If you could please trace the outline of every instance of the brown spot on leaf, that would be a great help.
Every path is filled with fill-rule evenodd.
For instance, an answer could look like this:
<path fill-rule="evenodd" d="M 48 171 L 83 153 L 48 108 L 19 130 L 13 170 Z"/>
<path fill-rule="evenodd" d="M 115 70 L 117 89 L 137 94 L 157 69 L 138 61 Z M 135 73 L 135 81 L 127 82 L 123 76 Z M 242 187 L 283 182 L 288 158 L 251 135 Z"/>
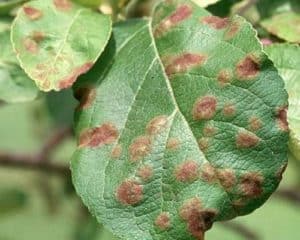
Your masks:
<path fill-rule="evenodd" d="M 23 43 L 25 48 L 29 53 L 33 54 L 37 54 L 39 50 L 39 48 L 37 42 L 36 42 L 32 39 L 28 37 L 24 39 Z"/>
<path fill-rule="evenodd" d="M 207 124 L 203 129 L 203 135 L 206 137 L 211 137 L 215 135 L 217 131 L 217 130 L 214 126 Z"/>
<path fill-rule="evenodd" d="M 194 104 L 192 113 L 193 115 L 193 119 L 196 120 L 207 120 L 211 119 L 215 115 L 217 107 L 217 99 L 213 96 L 204 96 L 196 101 Z"/>
<path fill-rule="evenodd" d="M 262 126 L 262 122 L 258 117 L 252 116 L 249 120 L 249 128 L 251 131 L 255 131 L 259 130 Z"/>
<path fill-rule="evenodd" d="M 149 165 L 144 165 L 142 166 L 138 169 L 137 174 L 143 181 L 148 181 L 153 175 L 153 168 Z"/>
<path fill-rule="evenodd" d="M 201 138 L 198 140 L 198 145 L 201 150 L 202 151 L 204 152 L 208 149 L 209 145 L 209 138 L 205 137 Z"/>
<path fill-rule="evenodd" d="M 119 159 L 122 153 L 122 145 L 118 144 L 112 149 L 111 156 L 113 159 Z"/>
<path fill-rule="evenodd" d="M 217 175 L 219 180 L 221 184 L 225 189 L 229 189 L 233 187 L 235 185 L 236 181 L 236 177 L 234 171 L 230 169 L 218 169 L 217 171 Z"/>
<path fill-rule="evenodd" d="M 174 150 L 178 149 L 178 148 L 180 144 L 180 143 L 179 139 L 178 139 L 174 137 L 173 137 L 169 139 L 168 139 L 166 147 L 168 147 L 166 148 L 170 150 Z"/>
<path fill-rule="evenodd" d="M 236 35 L 240 28 L 240 23 L 237 21 L 233 21 L 235 22 L 231 22 L 225 34 L 225 39 L 228 40 L 232 38 Z"/>
<path fill-rule="evenodd" d="M 231 82 L 232 76 L 231 77 L 231 72 L 228 70 L 221 70 L 218 75 L 217 78 L 218 81 L 221 86 L 222 87 L 223 87 Z"/>
<path fill-rule="evenodd" d="M 32 34 L 32 36 L 31 36 L 33 40 L 37 43 L 39 43 L 44 40 L 45 36 L 46 35 L 42 32 L 38 31 L 34 31 Z"/>
<path fill-rule="evenodd" d="M 226 103 L 223 109 L 223 113 L 225 117 L 230 117 L 234 115 L 236 111 L 236 110 L 235 106 L 231 103 L 227 103 L 227 105 Z"/>
<path fill-rule="evenodd" d="M 93 65 L 93 63 L 92 62 L 88 62 L 81 66 L 74 69 L 70 75 L 63 79 L 59 82 L 59 89 L 63 89 L 71 87 L 78 77 L 79 76 L 82 74 L 87 72 Z"/>
<path fill-rule="evenodd" d="M 147 133 L 151 135 L 157 134 L 161 132 L 161 131 L 167 127 L 168 119 L 168 117 L 163 115 L 162 116 L 158 116 L 154 118 L 147 124 L 146 129 Z"/>
<path fill-rule="evenodd" d="M 175 172 L 175 176 L 178 181 L 185 182 L 190 182 L 195 180 L 198 178 L 199 174 L 198 169 L 199 171 L 199 166 L 197 162 L 192 160 L 187 160 L 176 167 Z"/>
<path fill-rule="evenodd" d="M 245 174 L 241 177 L 240 188 L 242 192 L 243 195 L 253 198 L 258 197 L 262 194 L 263 191 L 262 186 L 263 180 L 263 176 L 259 173 L 255 172 L 250 172 L 252 173 L 247 173 Z"/>
<path fill-rule="evenodd" d="M 280 182 L 282 180 L 283 174 L 285 171 L 287 167 L 287 164 L 283 164 L 285 165 L 282 165 L 279 169 L 276 174 L 276 176 Z"/>
<path fill-rule="evenodd" d="M 209 183 L 212 183 L 216 181 L 217 180 L 216 171 L 214 167 L 209 163 L 206 163 L 202 166 L 201 171 L 201 179 Z"/>
<path fill-rule="evenodd" d="M 110 123 L 105 123 L 100 126 L 101 127 L 90 128 L 85 130 L 80 134 L 79 141 L 79 147 L 98 147 L 105 144 L 110 144 L 114 142 L 117 139 L 118 135 L 118 131 L 115 126 Z"/>
<path fill-rule="evenodd" d="M 141 159 L 146 156 L 150 152 L 151 148 L 151 141 L 149 137 L 145 136 L 141 136 L 141 137 L 136 138 L 132 143 L 129 148 L 130 158 L 131 156 L 131 161 L 135 162 Z"/>
<path fill-rule="evenodd" d="M 258 60 L 253 55 L 249 55 L 247 56 L 237 64 L 236 69 L 237 76 L 238 76 L 240 80 L 247 80 L 255 78 L 258 74 L 260 69 Z"/>
<path fill-rule="evenodd" d="M 185 202 L 182 206 L 179 211 L 180 216 L 183 220 L 187 222 L 187 226 L 188 230 L 192 236 L 193 236 L 198 240 L 204 240 L 204 232 L 211 228 L 213 221 L 213 220 L 217 214 L 217 211 L 212 209 L 204 209 L 202 208 L 202 204 L 199 198 L 192 198 Z"/>
<path fill-rule="evenodd" d="M 157 217 L 155 221 L 155 225 L 162 230 L 166 230 L 166 229 L 170 228 L 171 225 L 170 220 L 170 214 L 167 212 L 163 212 L 161 213 L 157 216 Z"/>
<path fill-rule="evenodd" d="M 24 6 L 23 9 L 24 12 L 27 17 L 31 20 L 36 20 L 42 17 L 43 14 L 42 13 L 39 9 L 33 8 L 35 7 Z"/>
<path fill-rule="evenodd" d="M 138 183 L 137 181 L 133 180 L 125 180 L 125 181 L 121 183 L 116 192 L 116 197 L 119 202 L 125 205 L 135 205 L 139 203 L 142 200 L 143 196 L 143 186 Z"/>
<path fill-rule="evenodd" d="M 173 59 L 170 62 L 166 67 L 166 74 L 169 76 L 173 75 L 171 74 L 182 73 L 186 72 L 191 68 L 199 66 L 203 64 L 207 58 L 205 55 L 189 53 L 185 53 Z"/>
<path fill-rule="evenodd" d="M 85 87 L 83 88 L 79 88 L 75 93 L 75 98 L 80 102 L 76 109 L 77 110 L 83 110 L 89 108 L 92 104 L 96 97 L 96 89 L 94 88 L 89 87 Z"/>
<path fill-rule="evenodd" d="M 228 24 L 229 23 L 228 18 L 222 18 L 215 16 L 206 16 L 202 18 L 201 17 L 201 22 L 205 24 L 207 24 L 212 27 L 219 30 L 220 29 L 226 28 Z"/>
<path fill-rule="evenodd" d="M 53 0 L 55 6 L 58 10 L 65 11 L 70 10 L 72 7 L 72 3 L 68 0 Z"/>
<path fill-rule="evenodd" d="M 181 22 L 188 18 L 192 13 L 192 8 L 188 5 L 185 4 L 178 7 L 171 15 L 163 20 L 155 29 L 154 34 L 155 37 L 159 37 L 161 36 L 171 28 L 177 25 Z"/>
<path fill-rule="evenodd" d="M 253 133 L 245 131 L 242 131 L 238 133 L 236 139 L 236 143 L 237 147 L 242 148 L 248 148 L 256 146 L 259 143 L 260 139 L 258 136 Z"/>
<path fill-rule="evenodd" d="M 284 131 L 288 131 L 289 129 L 287 117 L 287 107 L 283 107 L 285 108 L 281 108 L 277 111 L 276 116 L 276 120 L 278 125 L 280 129 Z"/>

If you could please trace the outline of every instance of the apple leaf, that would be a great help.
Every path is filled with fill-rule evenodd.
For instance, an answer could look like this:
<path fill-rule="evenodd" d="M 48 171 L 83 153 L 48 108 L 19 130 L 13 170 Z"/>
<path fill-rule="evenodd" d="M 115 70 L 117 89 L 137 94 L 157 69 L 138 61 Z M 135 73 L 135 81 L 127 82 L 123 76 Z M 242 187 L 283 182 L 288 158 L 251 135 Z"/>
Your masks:
<path fill-rule="evenodd" d="M 37 0 L 25 4 L 19 11 L 13 25 L 11 38 L 21 66 L 25 71 L 36 83 L 42 91 L 59 90 L 70 87 L 76 80 L 78 76 L 88 71 L 92 66 L 104 49 L 111 34 L 111 21 L 109 17 L 80 6 L 67 0 Z"/>
<path fill-rule="evenodd" d="M 237 16 L 230 19 L 222 19 L 211 15 L 191 1 L 164 1 L 156 7 L 151 20 L 131 20 L 115 25 L 110 42 L 94 68 L 75 85 L 75 95 L 80 101 L 75 114 L 76 133 L 78 146 L 71 163 L 73 180 L 76 190 L 93 215 L 121 239 L 176 240 L 204 239 L 204 233 L 216 222 L 247 214 L 262 205 L 277 188 L 287 162 L 288 127 L 286 118 L 287 98 L 284 83 L 272 63 L 264 53 L 253 28 L 242 18 Z"/>

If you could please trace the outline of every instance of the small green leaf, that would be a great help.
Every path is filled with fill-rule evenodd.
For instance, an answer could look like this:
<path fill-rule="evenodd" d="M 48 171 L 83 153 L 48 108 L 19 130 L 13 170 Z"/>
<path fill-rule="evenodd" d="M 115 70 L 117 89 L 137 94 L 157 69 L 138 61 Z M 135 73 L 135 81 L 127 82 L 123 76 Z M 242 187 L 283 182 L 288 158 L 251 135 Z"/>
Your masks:
<path fill-rule="evenodd" d="M 299 14 L 292 12 L 285 12 L 280 14 L 279 14 L 272 17 L 261 22 L 261 24 L 267 31 L 276 36 L 289 42 L 296 43 L 300 43 L 300 14 Z"/>
<path fill-rule="evenodd" d="M 110 17 L 103 15 L 86 8 L 81 7 L 67 0 L 37 0 L 26 4 L 20 10 L 13 25 L 11 38 L 21 66 L 25 71 L 37 84 L 42 91 L 59 90 L 70 87 L 76 80 L 79 75 L 88 71 L 92 66 L 104 49 L 111 33 L 111 22 Z"/>
<path fill-rule="evenodd" d="M 285 85 L 289 95 L 289 105 L 288 118 L 290 130 L 290 142 L 289 146 L 291 151 L 296 158 L 300 161 L 300 48 L 298 45 L 284 44 L 273 44 L 275 45 L 266 46 L 265 49 L 271 59 L 279 70 L 279 72 L 285 81 Z"/>
<path fill-rule="evenodd" d="M 213 222 L 225 220 L 249 213 L 263 204 L 277 187 L 287 162 L 288 131 L 285 117 L 287 97 L 283 81 L 271 62 L 263 52 L 254 30 L 248 22 L 237 16 L 227 20 L 215 17 L 189 0 L 163 1 L 156 9 L 151 20 L 134 20 L 117 24 L 114 28 L 112 38 L 96 67 L 75 85 L 75 95 L 81 100 L 75 115 L 76 133 L 79 146 L 72 159 L 73 181 L 77 191 L 94 216 L 115 234 L 123 239 L 172 240 L 203 239 L 204 232 L 212 226 Z"/>
<path fill-rule="evenodd" d="M 1 27 L 0 32 L 0 44 L 1 48 L 0 57 L 0 100 L 10 103 L 18 102 L 22 102 L 34 100 L 39 94 L 39 90 L 34 83 L 25 73 L 20 67 L 17 59 L 11 45 L 10 38 L 10 27 L 6 22 L 2 24 L 0 23 Z"/>
<path fill-rule="evenodd" d="M 9 188 L 11 189 L 0 189 L 0 216 L 3 214 L 7 214 L 12 212 L 13 211 L 18 210 L 23 207 L 24 207 L 27 202 L 27 195 L 22 191 L 17 189 L 13 189 Z"/>

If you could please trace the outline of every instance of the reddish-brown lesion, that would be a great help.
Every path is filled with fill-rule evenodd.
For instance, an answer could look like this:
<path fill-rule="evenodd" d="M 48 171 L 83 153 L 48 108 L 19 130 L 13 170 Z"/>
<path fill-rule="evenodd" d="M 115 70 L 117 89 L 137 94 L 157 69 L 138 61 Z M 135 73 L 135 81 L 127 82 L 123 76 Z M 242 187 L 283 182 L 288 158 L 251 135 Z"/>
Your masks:
<path fill-rule="evenodd" d="M 177 181 L 185 182 L 189 182 L 193 181 L 197 179 L 199 175 L 199 165 L 196 161 L 192 160 L 188 160 L 178 165 L 175 170 L 175 177 Z"/>
<path fill-rule="evenodd" d="M 30 37 L 26 37 L 23 41 L 24 49 L 25 47 L 26 51 L 32 54 L 37 54 L 39 51 L 39 47 L 37 42 L 35 41 Z"/>
<path fill-rule="evenodd" d="M 184 53 L 181 55 L 176 57 L 172 57 L 168 58 L 166 62 L 167 62 L 165 69 L 166 75 L 170 76 L 177 73 L 182 73 L 186 72 L 190 69 L 196 67 L 198 67 L 205 63 L 206 59 L 207 61 L 207 56 L 206 56 L 202 54 L 188 53 Z"/>
<path fill-rule="evenodd" d="M 193 118 L 195 120 L 208 120 L 212 118 L 213 118 L 216 113 L 217 107 L 217 101 L 216 97 L 212 96 L 205 96 L 198 99 L 197 100 L 194 104 L 192 112 Z"/>
<path fill-rule="evenodd" d="M 155 37 L 159 37 L 163 35 L 163 34 L 167 32 L 173 27 L 177 25 L 188 18 L 192 15 L 192 7 L 186 4 L 179 6 L 171 15 L 164 19 L 162 21 L 155 29 L 154 31 L 154 35 Z"/>
<path fill-rule="evenodd" d="M 129 148 L 130 158 L 132 162 L 136 162 L 140 160 L 150 153 L 151 149 L 151 141 L 150 137 L 146 136 L 141 136 L 134 139 L 134 140 L 130 146 Z"/>
<path fill-rule="evenodd" d="M 224 116 L 226 117 L 230 117 L 234 115 L 236 113 L 236 109 L 234 105 L 235 104 L 230 103 L 226 103 L 224 106 L 223 111 L 222 111 Z"/>
<path fill-rule="evenodd" d="M 170 214 L 167 212 L 163 212 L 159 214 L 155 220 L 155 225 L 161 230 L 165 230 L 170 228 L 171 227 Z"/>
<path fill-rule="evenodd" d="M 237 32 L 238 33 L 240 29 L 240 21 L 239 23 L 236 19 L 235 21 L 231 21 L 231 23 L 229 25 L 225 34 L 225 39 L 228 40 L 229 40 L 236 36 Z"/>
<path fill-rule="evenodd" d="M 167 143 L 166 148 L 170 150 L 175 150 L 179 148 L 180 144 L 180 140 L 177 138 L 173 137 L 169 139 L 168 139 Z"/>
<path fill-rule="evenodd" d="M 122 153 L 122 151 L 123 149 L 121 144 L 116 144 L 118 145 L 114 146 L 111 152 L 111 157 L 114 159 L 119 159 L 121 157 Z"/>
<path fill-rule="evenodd" d="M 237 147 L 242 148 L 247 148 L 254 147 L 259 143 L 260 139 L 258 136 L 251 132 L 245 131 L 241 131 L 237 134 L 236 139 L 236 143 Z"/>
<path fill-rule="evenodd" d="M 221 185 L 227 190 L 231 189 L 236 183 L 236 177 L 234 171 L 231 169 L 219 169 L 215 172 L 217 172 L 217 176 Z"/>
<path fill-rule="evenodd" d="M 78 111 L 80 110 L 84 110 L 90 107 L 93 103 L 96 97 L 96 89 L 92 87 L 85 87 L 83 88 L 79 88 L 79 89 L 75 91 L 75 98 L 80 102 L 76 109 Z"/>
<path fill-rule="evenodd" d="M 153 170 L 152 166 L 148 165 L 143 165 L 137 170 L 137 174 L 143 181 L 147 181 L 151 179 L 153 175 Z"/>
<path fill-rule="evenodd" d="M 116 194 L 116 199 L 121 203 L 125 205 L 135 205 L 139 203 L 142 200 L 143 196 L 143 186 L 138 183 L 137 181 L 133 180 L 126 180 L 122 182 L 117 189 Z"/>
<path fill-rule="evenodd" d="M 250 116 L 249 123 L 249 129 L 252 131 L 257 131 L 262 127 L 262 123 L 261 119 L 257 118 L 259 117 L 253 116 L 251 118 Z"/>
<path fill-rule="evenodd" d="M 228 70 L 221 70 L 218 75 L 217 78 L 218 81 L 221 87 L 223 87 L 227 85 L 231 82 L 232 78 L 232 75 L 230 71 Z"/>
<path fill-rule="evenodd" d="M 87 129 L 82 132 L 79 137 L 79 147 L 98 147 L 107 144 L 112 144 L 118 137 L 118 131 L 116 127 L 113 124 L 109 123 L 105 123 L 101 125 L 102 126 Z"/>
<path fill-rule="evenodd" d="M 154 118 L 147 124 L 146 129 L 147 133 L 151 135 L 157 134 L 161 132 L 161 131 L 167 127 L 168 119 L 168 117 L 164 115 L 162 115 Z"/>
<path fill-rule="evenodd" d="M 27 17 L 31 20 L 36 20 L 40 19 L 43 15 L 42 11 L 36 8 L 28 6 L 24 6 L 23 9 L 24 12 Z"/>
<path fill-rule="evenodd" d="M 227 27 L 229 23 L 229 19 L 227 18 L 222 18 L 215 16 L 205 16 L 200 19 L 201 22 L 210 26 L 218 30 L 223 29 Z"/>
<path fill-rule="evenodd" d="M 284 107 L 279 108 L 276 112 L 276 119 L 278 127 L 283 131 L 289 131 L 289 127 L 287 117 L 287 113 L 288 107 L 286 106 Z"/>
<path fill-rule="evenodd" d="M 242 195 L 247 196 L 245 197 L 255 198 L 260 197 L 263 192 L 263 181 L 264 179 L 262 175 L 258 172 L 248 172 L 250 173 L 245 173 L 245 174 L 241 176 L 240 183 L 240 188 Z"/>
<path fill-rule="evenodd" d="M 58 10 L 65 11 L 70 10 L 72 8 L 72 4 L 70 0 L 53 0 L 54 5 Z"/>
<path fill-rule="evenodd" d="M 201 179 L 206 182 L 211 183 L 213 183 L 217 181 L 217 173 L 215 168 L 209 163 L 205 163 L 201 168 Z"/>
<path fill-rule="evenodd" d="M 260 70 L 259 59 L 252 54 L 250 54 L 245 57 L 245 58 L 238 62 L 238 63 L 236 66 L 236 73 L 239 79 L 242 80 L 249 80 L 254 78 L 258 76 Z"/>

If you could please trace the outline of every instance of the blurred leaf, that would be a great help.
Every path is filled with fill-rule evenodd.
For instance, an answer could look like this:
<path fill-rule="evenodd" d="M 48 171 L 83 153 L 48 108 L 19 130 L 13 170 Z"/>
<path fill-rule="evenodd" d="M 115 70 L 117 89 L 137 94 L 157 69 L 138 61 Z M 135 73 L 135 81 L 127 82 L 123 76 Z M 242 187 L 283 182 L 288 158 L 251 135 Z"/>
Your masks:
<path fill-rule="evenodd" d="M 83 5 L 84 6 L 94 8 L 98 8 L 100 5 L 102 1 L 103 0 L 73 0 L 73 1 Z"/>
<path fill-rule="evenodd" d="M 92 217 L 89 217 L 87 221 L 82 221 L 82 218 L 80 221 L 78 228 L 75 229 L 74 240 L 96 240 L 99 232 L 100 232 L 100 227 L 97 221 L 97 220 Z"/>
<path fill-rule="evenodd" d="M 37 85 L 41 90 L 48 91 L 52 89 L 59 90 L 70 87 L 76 80 L 79 75 L 88 71 L 92 66 L 104 49 L 111 32 L 111 22 L 110 17 L 101 14 L 75 4 L 67 0 L 62 1 L 56 0 L 37 0 L 26 4 L 19 11 L 12 28 L 12 41 L 22 67 L 31 78 L 36 81 Z"/>
<path fill-rule="evenodd" d="M 227 17 L 230 13 L 232 6 L 237 3 L 241 1 L 242 0 L 221 0 L 215 4 L 208 6 L 207 9 L 209 11 L 214 15 L 222 17 Z"/>
<path fill-rule="evenodd" d="M 30 101 L 34 99 L 39 95 L 39 91 L 33 81 L 31 81 L 25 73 L 20 67 L 17 59 L 11 45 L 10 38 L 10 26 L 6 22 L 0 23 L 0 44 L 1 48 L 0 55 L 0 100 L 11 103 L 16 102 L 21 102 Z"/>
<path fill-rule="evenodd" d="M 78 102 L 74 99 L 72 90 L 71 89 L 67 89 L 60 92 L 49 92 L 46 97 L 46 105 L 51 117 L 54 122 L 55 125 L 59 127 L 65 127 L 72 126 L 73 124 L 73 120 L 74 110 Z"/>
<path fill-rule="evenodd" d="M 7 16 L 11 15 L 12 10 L 13 10 L 17 7 L 24 3 L 25 2 L 29 0 L 1 0 L 0 5 L 0 16 Z"/>
<path fill-rule="evenodd" d="M 9 214 L 13 211 L 15 211 L 25 206 L 27 201 L 27 196 L 25 192 L 21 190 L 17 189 L 4 189 L 0 188 L 0 217 L 4 214 Z"/>
<path fill-rule="evenodd" d="M 253 24 L 257 23 L 259 21 L 260 17 L 255 4 L 252 4 L 253 1 L 251 0 L 244 0 L 242 1 L 237 3 L 233 5 L 231 11 L 231 15 L 235 15 L 236 14 L 240 15 L 244 17 Z"/>
<path fill-rule="evenodd" d="M 300 14 L 298 14 L 291 12 L 286 12 L 273 16 L 272 18 L 262 21 L 261 24 L 264 28 L 272 34 L 276 36 L 289 42 L 296 43 L 300 43 Z"/>
<path fill-rule="evenodd" d="M 278 69 L 280 74 L 285 81 L 286 87 L 288 91 L 289 95 L 289 109 L 288 114 L 289 126 L 291 130 L 290 137 L 290 142 L 289 146 L 291 151 L 298 160 L 300 160 L 300 48 L 298 45 L 286 44 L 274 44 L 265 47 L 265 50 Z"/>
<path fill-rule="evenodd" d="M 201 7 L 206 7 L 210 5 L 214 4 L 220 1 L 221 0 L 191 0 Z"/>
<path fill-rule="evenodd" d="M 212 16 L 205 10 L 186 0 L 164 1 L 154 10 L 153 21 L 139 20 L 123 22 L 115 26 L 112 38 L 105 52 L 99 60 L 98 72 L 88 82 L 80 81 L 75 87 L 81 94 L 81 103 L 75 116 L 78 147 L 72 159 L 73 182 L 77 191 L 94 216 L 118 236 L 127 239 L 200 239 L 213 223 L 249 213 L 263 204 L 277 187 L 287 160 L 288 131 L 284 116 L 287 105 L 287 97 L 282 80 L 271 62 L 263 52 L 254 30 L 248 22 L 237 16 L 230 19 L 223 19 Z"/>

